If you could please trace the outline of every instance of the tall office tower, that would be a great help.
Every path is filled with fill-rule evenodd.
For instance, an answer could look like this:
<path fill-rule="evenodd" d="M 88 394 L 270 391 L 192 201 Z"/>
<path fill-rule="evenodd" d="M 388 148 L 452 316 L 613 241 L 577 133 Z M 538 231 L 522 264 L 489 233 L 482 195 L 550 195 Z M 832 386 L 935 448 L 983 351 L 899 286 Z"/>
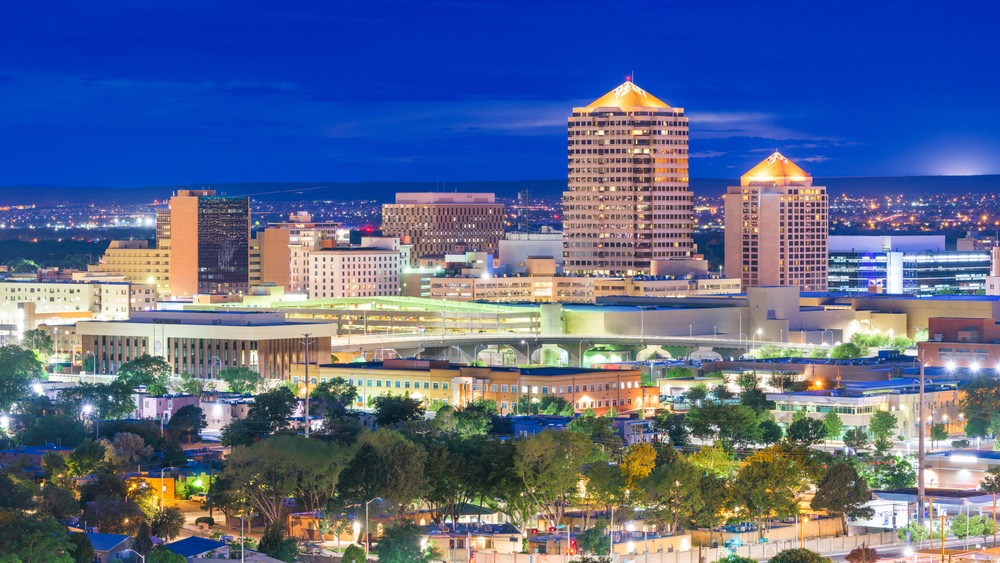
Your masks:
<path fill-rule="evenodd" d="M 828 198 L 825 187 L 813 186 L 811 176 L 780 154 L 776 152 L 741 177 L 741 186 L 728 187 L 725 199 L 725 267 L 727 277 L 741 279 L 743 289 L 758 286 L 797 286 L 804 291 L 827 291 L 828 233 Z"/>
<path fill-rule="evenodd" d="M 249 262 L 250 210 L 248 197 L 217 197 L 214 190 L 180 190 L 170 200 L 169 226 L 171 255 L 171 289 L 173 298 L 187 297 L 197 294 L 223 294 L 245 292 L 249 289 Z"/>
<path fill-rule="evenodd" d="M 504 204 L 495 202 L 494 193 L 398 193 L 394 204 L 384 204 L 382 210 L 382 231 L 385 236 L 400 238 L 406 244 L 412 244 L 412 257 L 417 258 L 431 254 L 444 254 L 478 250 L 496 253 L 504 231 Z"/>
<path fill-rule="evenodd" d="M 629 275 L 651 272 L 651 261 L 693 257 L 696 248 L 693 241 L 693 197 L 688 185 L 688 121 L 682 108 L 673 108 L 628 81 L 586 107 L 574 109 L 568 121 L 568 186 L 563 195 L 564 225 L 564 272 Z"/>

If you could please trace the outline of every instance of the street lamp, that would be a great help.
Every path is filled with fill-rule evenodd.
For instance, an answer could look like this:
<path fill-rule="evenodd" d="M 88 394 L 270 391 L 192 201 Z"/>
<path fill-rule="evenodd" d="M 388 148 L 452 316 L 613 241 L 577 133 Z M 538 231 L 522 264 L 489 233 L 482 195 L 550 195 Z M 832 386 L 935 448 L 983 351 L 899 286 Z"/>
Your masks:
<path fill-rule="evenodd" d="M 99 440 L 99 415 L 95 411 L 92 406 L 88 404 L 84 406 L 84 414 L 88 416 L 93 412 L 95 412 L 95 439 Z"/>
<path fill-rule="evenodd" d="M 763 335 L 763 329 L 759 328 L 752 336 L 751 345 L 751 349 L 753 346 L 753 342 L 755 342 L 757 337 Z"/>
<path fill-rule="evenodd" d="M 142 562 L 143 563 L 145 563 L 145 558 L 142 554 L 135 550 L 130 548 L 127 548 L 120 553 L 129 552 L 130 552 L 134 553 L 141 558 Z"/>
<path fill-rule="evenodd" d="M 251 514 L 244 516 L 239 517 L 241 521 L 241 542 L 240 546 L 241 558 L 241 563 L 245 560 L 245 548 L 244 527 L 244 523 L 245 519 L 255 517 L 256 515 L 252 513 Z"/>
<path fill-rule="evenodd" d="M 365 503 L 366 520 L 365 525 L 365 530 L 366 534 L 365 541 L 365 548 L 366 558 L 369 553 L 370 549 L 370 543 L 369 520 L 369 504 L 377 500 L 381 500 L 380 496 L 370 500 Z"/>
<path fill-rule="evenodd" d="M 735 308 L 734 307 L 733 311 L 738 313 L 740 321 L 739 322 L 739 326 L 737 331 L 736 331 L 738 335 L 743 333 L 742 332 L 742 315 L 740 310 Z"/>

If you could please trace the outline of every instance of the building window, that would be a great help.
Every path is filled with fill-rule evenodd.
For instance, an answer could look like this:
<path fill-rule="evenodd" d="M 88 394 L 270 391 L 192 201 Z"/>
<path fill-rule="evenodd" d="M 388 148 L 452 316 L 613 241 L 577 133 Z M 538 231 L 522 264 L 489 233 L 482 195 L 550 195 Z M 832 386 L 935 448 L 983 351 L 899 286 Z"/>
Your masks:
<path fill-rule="evenodd" d="M 491 386 L 491 390 L 494 394 L 495 393 L 498 391 L 498 385 L 496 384 L 492 384 Z"/>
<path fill-rule="evenodd" d="M 442 389 L 444 390 L 448 390 L 449 388 L 449 383 L 447 382 L 443 382 L 442 385 Z M 445 399 L 444 402 L 447 403 L 447 399 Z"/>
<path fill-rule="evenodd" d="M 502 384 L 504 385 L 501 385 L 501 392 L 503 393 L 507 393 L 508 391 L 508 387 L 506 384 Z"/>
<path fill-rule="evenodd" d="M 437 382 L 433 382 L 433 387 L 431 387 L 435 390 L 439 389 L 439 383 Z"/>

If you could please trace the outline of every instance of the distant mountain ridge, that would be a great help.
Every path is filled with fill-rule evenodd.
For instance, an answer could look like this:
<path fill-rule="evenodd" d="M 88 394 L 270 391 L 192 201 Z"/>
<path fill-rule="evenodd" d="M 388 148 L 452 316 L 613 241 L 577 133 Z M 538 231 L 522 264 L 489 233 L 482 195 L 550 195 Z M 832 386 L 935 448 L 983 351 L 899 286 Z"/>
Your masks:
<path fill-rule="evenodd" d="M 218 193 L 232 196 L 247 195 L 258 201 L 348 201 L 360 199 L 392 202 L 396 192 L 491 192 L 500 197 L 515 198 L 520 190 L 529 189 L 536 198 L 559 199 L 566 186 L 566 180 L 553 180 L 434 182 L 371 182 L 349 183 L 325 182 L 278 182 L 199 184 L 122 188 L 48 186 L 32 186 L 0 187 L 0 206 L 36 204 L 40 206 L 106 204 L 135 205 L 166 201 L 175 191 L 185 189 L 215 189 Z M 879 196 L 905 193 L 918 195 L 931 193 L 962 195 L 972 193 L 990 193 L 1000 191 L 1000 175 L 975 176 L 850 177 L 814 178 L 814 185 L 827 187 L 831 194 Z M 725 193 L 727 186 L 738 185 L 738 179 L 691 178 L 691 187 L 697 196 L 717 196 Z"/>

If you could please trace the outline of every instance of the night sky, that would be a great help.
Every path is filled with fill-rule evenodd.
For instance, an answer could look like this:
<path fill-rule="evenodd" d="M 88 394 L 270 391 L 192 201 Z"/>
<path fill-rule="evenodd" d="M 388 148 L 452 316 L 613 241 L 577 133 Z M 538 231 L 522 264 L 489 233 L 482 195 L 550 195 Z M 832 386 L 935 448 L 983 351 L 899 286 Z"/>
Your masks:
<path fill-rule="evenodd" d="M 573 106 L 587 105 L 634 73 L 636 84 L 675 107 L 684 107 L 692 122 L 691 173 L 694 177 L 735 178 L 777 148 L 815 176 L 1000 174 L 1000 2 L 956 2 L 627 2 L 483 2 L 151 1 L 138 2 L 6 2 L 0 18 L 0 185 L 134 186 L 255 181 L 476 180 L 565 179 L 566 119 Z"/>

